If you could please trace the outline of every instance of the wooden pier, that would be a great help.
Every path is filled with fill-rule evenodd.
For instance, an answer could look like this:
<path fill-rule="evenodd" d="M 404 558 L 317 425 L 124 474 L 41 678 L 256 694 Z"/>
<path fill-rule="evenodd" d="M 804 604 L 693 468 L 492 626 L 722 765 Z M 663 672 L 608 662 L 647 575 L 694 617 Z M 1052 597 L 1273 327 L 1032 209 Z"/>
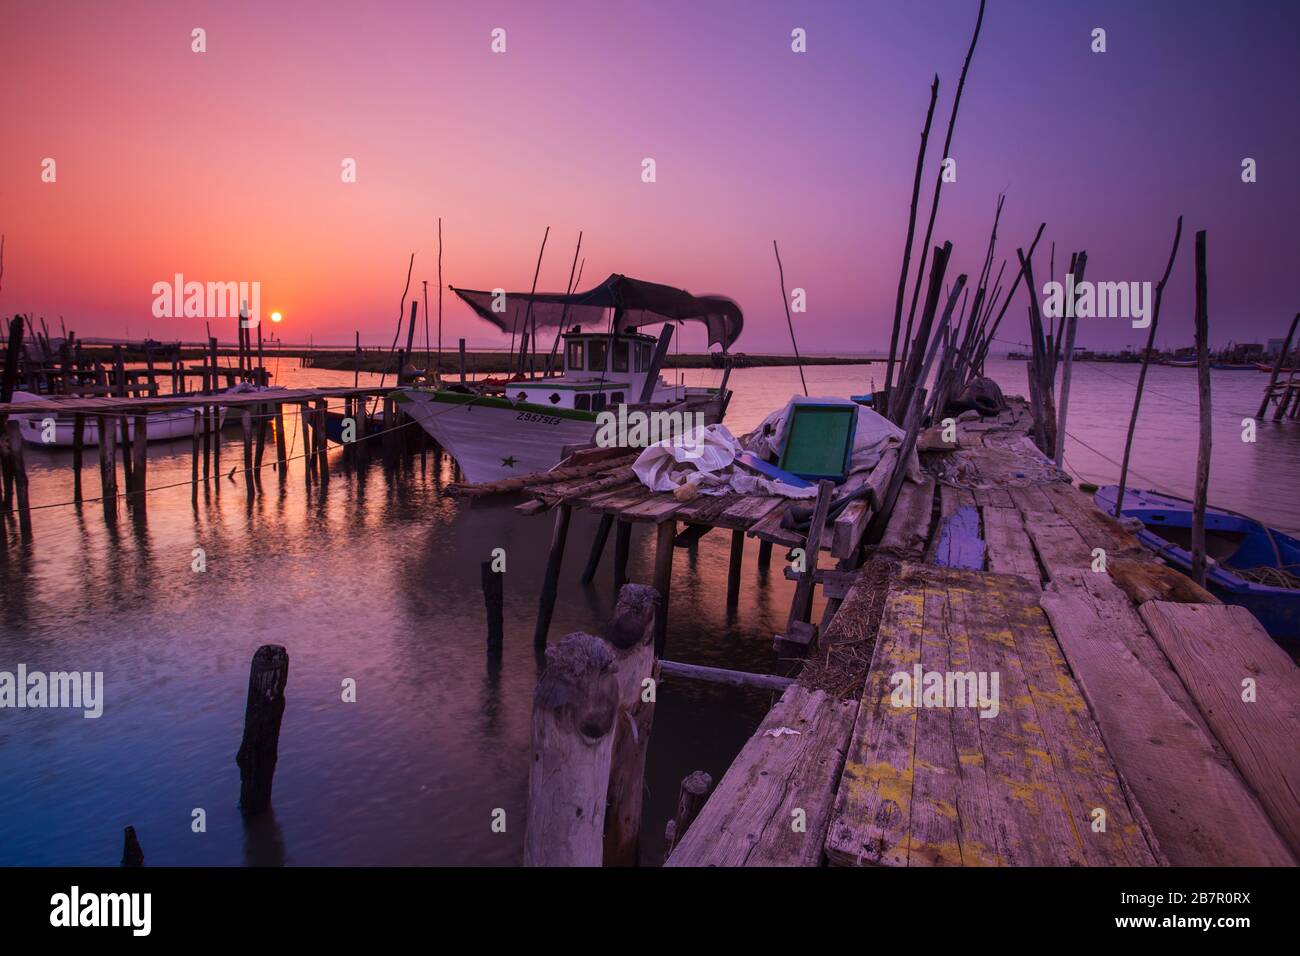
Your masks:
<path fill-rule="evenodd" d="M 807 657 L 688 827 L 674 821 L 667 865 L 964 865 L 1295 865 L 1300 854 L 1300 745 L 1293 732 L 1300 714 L 1300 671 L 1247 611 L 1225 605 L 1146 551 L 1128 530 L 1095 507 L 1027 438 L 1033 417 L 1025 403 L 1016 400 L 996 418 L 958 422 L 957 441 L 941 448 L 923 440 L 924 481 L 905 483 L 893 509 L 873 515 L 874 498 L 863 498 L 829 521 L 822 506 L 810 521 L 820 545 L 785 573 L 798 583 L 788 629 L 775 643 L 782 657 Z M 587 568 L 598 563 L 609 525 L 655 524 L 656 658 L 665 656 L 673 546 L 717 528 L 784 548 L 805 548 L 804 535 L 781 524 L 783 513 L 808 504 L 763 496 L 728 495 L 683 501 L 644 489 L 631 473 L 631 456 L 595 450 L 573 456 L 561 470 L 496 489 L 464 487 L 459 492 L 523 491 L 520 513 L 557 515 L 547 581 L 557 580 L 573 507 L 603 515 Z M 827 599 L 819 625 L 807 624 L 815 586 Z M 685 666 L 663 660 L 655 674 L 693 678 Z M 742 548 L 732 547 L 728 591 L 735 593 Z M 616 587 L 626 580 L 626 548 L 615 556 Z M 997 675 L 990 699 L 973 697 L 980 681 Z M 904 677 L 921 685 L 899 699 Z M 539 634 L 549 621 L 545 592 Z M 817 567 L 825 550 L 838 565 Z"/>

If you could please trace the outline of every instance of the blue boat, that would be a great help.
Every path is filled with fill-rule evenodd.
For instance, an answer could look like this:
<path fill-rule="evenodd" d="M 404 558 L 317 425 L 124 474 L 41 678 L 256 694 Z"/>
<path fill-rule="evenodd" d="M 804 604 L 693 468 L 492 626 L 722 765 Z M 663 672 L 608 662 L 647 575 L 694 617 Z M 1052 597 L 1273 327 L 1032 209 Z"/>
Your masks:
<path fill-rule="evenodd" d="M 1208 590 L 1226 603 L 1242 606 L 1251 611 L 1274 639 L 1280 643 L 1300 642 L 1300 540 L 1268 527 L 1251 518 L 1226 509 L 1207 507 L 1205 519 L 1207 553 L 1214 561 L 1207 569 L 1206 582 Z M 1122 515 L 1138 519 L 1144 527 L 1137 535 L 1143 544 L 1181 572 L 1191 574 L 1190 540 L 1192 517 L 1192 502 L 1152 491 L 1126 489 Z M 1094 495 L 1095 504 L 1108 514 L 1114 514 L 1118 486 L 1102 486 Z"/>

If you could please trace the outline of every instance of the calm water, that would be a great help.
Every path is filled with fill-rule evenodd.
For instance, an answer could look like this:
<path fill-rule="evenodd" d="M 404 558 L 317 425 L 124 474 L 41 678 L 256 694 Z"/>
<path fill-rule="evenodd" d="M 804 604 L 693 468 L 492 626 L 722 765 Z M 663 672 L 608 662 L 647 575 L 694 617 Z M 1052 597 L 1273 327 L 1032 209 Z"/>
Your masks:
<path fill-rule="evenodd" d="M 549 518 L 518 518 L 506 502 L 467 503 L 439 497 L 449 472 L 419 462 L 396 481 L 374 466 L 363 484 L 336 469 L 327 494 L 306 496 L 300 462 L 291 463 L 286 486 L 267 468 L 263 495 L 249 508 L 241 483 L 223 479 L 191 508 L 188 442 L 151 445 L 148 520 L 119 519 L 116 532 L 106 529 L 99 503 L 36 510 L 34 544 L 11 543 L 0 561 L 0 669 L 104 671 L 106 700 L 100 720 L 58 710 L 0 710 L 0 864 L 117 864 L 124 825 L 135 825 L 151 864 L 517 864 L 521 858 L 531 695 L 539 668 L 530 637 L 551 525 Z M 728 535 L 717 531 L 675 556 L 668 657 L 694 662 L 780 673 L 770 637 L 783 626 L 792 590 L 776 562 L 766 579 L 755 572 L 756 543 L 748 541 L 740 610 L 729 617 L 724 606 Z M 769 705 L 765 694 L 685 684 L 664 684 L 652 734 L 643 845 L 654 862 L 681 777 L 698 768 L 719 776 Z M 1256 409 L 1265 375 L 1216 372 L 1212 499 L 1286 529 L 1300 529 L 1300 426 L 1262 424 L 1256 444 L 1242 444 L 1240 419 Z M 246 828 L 237 809 L 239 744 L 250 656 L 258 644 L 285 644 L 291 659 L 273 814 Z M 1189 494 L 1196 455 L 1195 373 L 1157 367 L 1151 373 L 1136 445 L 1134 485 Z M 1079 439 L 1068 446 L 1067 465 L 1088 481 L 1113 481 L 1137 367 L 1081 364 L 1075 370 L 1069 429 Z M 596 522 L 575 513 L 551 638 L 600 623 L 613 607 L 609 552 L 591 589 L 576 584 Z M 737 370 L 729 425 L 740 434 L 800 388 L 793 368 Z M 495 546 L 507 549 L 505 654 L 499 671 L 486 666 L 478 565 Z M 30 449 L 27 456 L 34 505 L 57 505 L 71 497 L 70 454 Z M 881 365 L 808 368 L 811 393 L 840 395 L 868 390 Z M 286 362 L 280 384 L 351 382 L 351 374 L 289 368 Z M 639 527 L 633 539 L 632 578 L 649 580 L 653 540 Z M 999 362 L 989 369 L 1010 393 L 1024 393 L 1024 364 Z M 225 472 L 238 462 L 240 445 L 232 432 L 221 456 Z M 716 384 L 719 372 L 685 372 L 688 384 Z M 357 703 L 341 702 L 343 679 L 357 681 Z M 193 809 L 206 810 L 207 833 L 191 832 Z M 195 546 L 206 550 L 207 572 L 190 570 Z M 496 808 L 506 811 L 507 831 L 490 831 Z M 98 493 L 93 460 L 86 474 L 88 494 Z"/>

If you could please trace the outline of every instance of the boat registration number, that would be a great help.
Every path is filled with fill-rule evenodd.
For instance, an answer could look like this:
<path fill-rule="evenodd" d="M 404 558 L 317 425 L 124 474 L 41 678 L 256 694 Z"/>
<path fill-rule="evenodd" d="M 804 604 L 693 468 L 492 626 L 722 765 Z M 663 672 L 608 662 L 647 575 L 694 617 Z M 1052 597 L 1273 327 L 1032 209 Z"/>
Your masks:
<path fill-rule="evenodd" d="M 556 425 L 560 424 L 561 418 L 557 417 L 528 412 L 522 412 L 517 415 L 517 420 L 523 422 Z"/>

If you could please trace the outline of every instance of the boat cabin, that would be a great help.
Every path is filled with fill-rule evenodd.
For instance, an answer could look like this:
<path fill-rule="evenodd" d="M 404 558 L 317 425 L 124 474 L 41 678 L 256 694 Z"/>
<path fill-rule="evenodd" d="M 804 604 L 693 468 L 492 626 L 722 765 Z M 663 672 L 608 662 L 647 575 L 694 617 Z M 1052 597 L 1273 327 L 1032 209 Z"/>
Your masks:
<path fill-rule="evenodd" d="M 559 375 L 508 383 L 505 394 L 513 401 L 563 409 L 597 412 L 623 404 L 639 404 L 646 380 L 650 375 L 656 338 L 639 332 L 626 331 L 617 335 L 599 332 L 585 332 L 575 325 L 572 330 L 561 335 L 562 371 Z M 688 391 L 684 386 L 669 385 L 657 374 L 651 402 L 681 401 Z"/>

